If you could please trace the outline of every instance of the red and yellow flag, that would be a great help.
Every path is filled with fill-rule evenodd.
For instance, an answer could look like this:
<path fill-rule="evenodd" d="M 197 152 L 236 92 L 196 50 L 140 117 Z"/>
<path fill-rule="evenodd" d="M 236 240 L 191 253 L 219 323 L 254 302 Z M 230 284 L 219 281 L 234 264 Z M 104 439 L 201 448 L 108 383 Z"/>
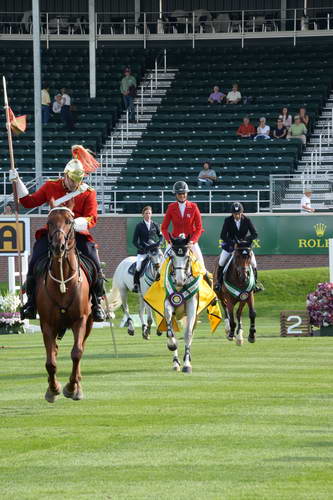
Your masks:
<path fill-rule="evenodd" d="M 9 115 L 10 125 L 12 132 L 16 135 L 18 135 L 26 131 L 26 115 L 24 115 L 16 117 L 10 107 L 9 110 Z"/>

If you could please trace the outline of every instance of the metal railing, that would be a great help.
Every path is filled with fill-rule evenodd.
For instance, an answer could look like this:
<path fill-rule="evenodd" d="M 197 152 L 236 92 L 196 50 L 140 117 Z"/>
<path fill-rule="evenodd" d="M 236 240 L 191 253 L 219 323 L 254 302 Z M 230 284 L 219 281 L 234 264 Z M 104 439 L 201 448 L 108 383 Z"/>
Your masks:
<path fill-rule="evenodd" d="M 233 10 L 223 11 L 210 11 L 202 9 L 191 11 L 180 10 L 169 12 L 144 12 L 136 19 L 134 12 L 96 12 L 96 40 L 111 39 L 131 39 L 142 40 L 145 48 L 148 38 L 157 39 L 170 38 L 192 40 L 193 47 L 197 38 L 241 38 L 242 47 L 246 38 L 280 36 L 281 31 L 286 36 L 292 36 L 295 45 L 297 36 L 324 35 L 333 30 L 333 8 L 300 9 Z M 87 12 L 42 12 L 40 19 L 40 29 L 42 39 L 56 39 L 62 37 L 89 37 L 89 17 Z M 0 33 L 6 37 L 32 36 L 32 16 L 31 11 L 17 13 L 1 12 Z"/>
<path fill-rule="evenodd" d="M 106 188 L 99 196 L 100 205 L 100 209 L 103 214 L 122 214 L 135 213 L 145 205 L 152 205 L 155 214 L 164 214 L 168 204 L 174 200 L 174 196 L 170 195 L 170 190 L 152 189 L 143 190 L 131 189 L 118 189 L 112 190 Z M 191 189 L 190 195 L 190 199 L 200 206 L 201 213 L 206 214 L 218 213 L 224 211 L 218 208 L 223 206 L 224 210 L 233 202 L 240 201 L 250 208 L 252 212 L 263 212 L 269 210 L 269 189 L 215 189 L 209 190 L 201 189 L 195 190 Z"/>

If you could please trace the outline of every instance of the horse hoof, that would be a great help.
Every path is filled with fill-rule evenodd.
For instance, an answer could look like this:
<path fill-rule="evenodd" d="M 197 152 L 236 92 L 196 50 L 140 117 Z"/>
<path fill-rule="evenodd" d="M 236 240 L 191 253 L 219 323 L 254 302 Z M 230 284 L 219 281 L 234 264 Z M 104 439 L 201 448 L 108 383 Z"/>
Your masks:
<path fill-rule="evenodd" d="M 227 340 L 232 341 L 234 340 L 234 335 L 230 335 L 230 334 L 226 336 Z"/>
<path fill-rule="evenodd" d="M 80 388 L 79 390 L 73 393 L 72 399 L 75 401 L 82 400 L 84 398 L 83 393 Z"/>
<path fill-rule="evenodd" d="M 50 403 L 54 403 L 58 395 L 59 396 L 61 393 L 61 384 L 56 391 L 52 391 L 48 388 L 45 394 L 45 400 Z"/>
<path fill-rule="evenodd" d="M 142 331 L 142 338 L 145 340 L 150 340 L 150 335 L 148 331 L 144 331 L 143 333 Z"/>
<path fill-rule="evenodd" d="M 255 335 L 249 335 L 248 338 L 248 342 L 251 343 L 255 343 L 256 339 Z"/>
<path fill-rule="evenodd" d="M 66 384 L 66 385 L 63 389 L 63 395 L 67 398 L 69 398 L 73 400 L 79 400 L 83 399 L 83 392 L 79 389 L 75 390 L 72 392 L 68 390 L 68 385 L 70 384 Z"/>
<path fill-rule="evenodd" d="M 172 370 L 172 371 L 179 372 L 180 372 L 180 367 L 177 363 L 173 365 Z"/>
<path fill-rule="evenodd" d="M 187 366 L 183 366 L 182 371 L 183 373 L 187 373 L 188 374 L 192 373 L 192 367 L 188 365 Z"/>
<path fill-rule="evenodd" d="M 163 332 L 162 332 L 158 330 L 157 329 L 156 334 L 157 336 L 161 336 Z"/>
<path fill-rule="evenodd" d="M 240 346 L 243 345 L 244 341 L 243 339 L 237 339 L 236 337 L 236 345 Z"/>
<path fill-rule="evenodd" d="M 135 333 L 134 330 L 129 330 L 128 328 L 128 333 L 130 336 L 134 336 Z"/>

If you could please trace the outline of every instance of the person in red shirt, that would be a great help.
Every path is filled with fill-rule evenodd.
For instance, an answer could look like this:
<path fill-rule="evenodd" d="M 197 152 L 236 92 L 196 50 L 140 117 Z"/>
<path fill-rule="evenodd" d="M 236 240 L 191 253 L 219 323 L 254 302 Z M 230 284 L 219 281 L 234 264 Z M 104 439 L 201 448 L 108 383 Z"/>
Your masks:
<path fill-rule="evenodd" d="M 256 131 L 254 126 L 250 123 L 250 119 L 247 117 L 243 117 L 243 122 L 239 127 L 236 133 L 236 135 L 242 138 L 252 138 L 256 135 Z"/>
<path fill-rule="evenodd" d="M 171 246 L 169 232 L 169 226 L 172 222 L 172 237 L 178 237 L 182 235 L 185 237 L 191 236 L 189 243 L 192 251 L 195 256 L 201 263 L 205 270 L 204 260 L 198 242 L 203 231 L 201 214 L 196 203 L 190 202 L 187 198 L 189 190 L 187 183 L 183 181 L 177 181 L 173 187 L 173 192 L 176 196 L 176 202 L 169 204 L 162 223 L 161 228 L 162 233 L 165 239 L 169 244 L 165 253 L 166 256 Z M 206 270 L 205 279 L 211 287 L 213 286 Z"/>
<path fill-rule="evenodd" d="M 77 159 L 73 159 L 66 164 L 63 177 L 55 180 L 48 180 L 34 193 L 29 195 L 28 191 L 15 169 L 10 172 L 10 179 L 16 182 L 18 197 L 21 204 L 26 208 L 34 208 L 58 199 L 71 192 L 80 189 L 81 193 L 72 198 L 74 202 L 73 212 L 75 217 L 74 222 L 74 228 L 76 232 L 76 243 L 78 250 L 91 259 L 95 264 L 98 274 L 97 279 L 92 290 L 92 312 L 94 321 L 104 321 L 104 312 L 100 304 L 100 299 L 105 295 L 104 286 L 104 279 L 95 243 L 89 229 L 96 225 L 98 209 L 95 190 L 83 182 L 85 171 L 81 161 Z M 48 228 L 44 226 L 36 231 L 36 241 L 33 248 L 33 252 L 29 265 L 26 283 L 27 303 L 23 306 L 22 315 L 28 319 L 36 319 L 35 290 L 36 281 L 34 275 L 35 264 L 48 253 Z"/>

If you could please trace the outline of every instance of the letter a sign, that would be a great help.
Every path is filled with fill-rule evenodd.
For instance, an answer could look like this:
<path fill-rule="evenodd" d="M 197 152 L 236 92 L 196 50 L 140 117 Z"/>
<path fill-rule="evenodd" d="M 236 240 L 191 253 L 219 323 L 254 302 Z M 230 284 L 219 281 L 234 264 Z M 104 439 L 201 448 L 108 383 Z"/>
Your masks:
<path fill-rule="evenodd" d="M 18 229 L 19 233 L 17 233 L 17 226 L 14 218 L 2 217 L 0 220 L 0 256 L 14 256 L 18 254 L 18 246 L 20 243 L 20 251 L 30 253 L 30 218 L 20 218 L 19 220 Z"/>

